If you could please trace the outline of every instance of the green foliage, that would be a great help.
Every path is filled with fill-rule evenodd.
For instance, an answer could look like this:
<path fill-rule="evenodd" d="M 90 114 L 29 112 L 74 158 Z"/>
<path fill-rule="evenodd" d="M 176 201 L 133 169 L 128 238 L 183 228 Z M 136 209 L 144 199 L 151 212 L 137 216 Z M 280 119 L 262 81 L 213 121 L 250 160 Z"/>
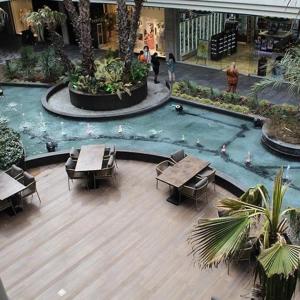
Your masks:
<path fill-rule="evenodd" d="M 47 82 L 54 82 L 58 80 L 63 73 L 64 72 L 64 68 L 63 67 L 59 62 L 57 58 L 53 49 L 51 48 L 47 48 L 47 50 L 43 51 L 40 55 L 39 59 L 39 63 L 43 77 Z"/>
<path fill-rule="evenodd" d="M 7 126 L 6 122 L 2 120 L 1 122 L 0 120 L 0 133 L 1 131 L 0 140 L 0 169 L 4 170 L 9 168 L 12 164 L 19 162 L 22 158 L 24 154 L 24 151 L 23 146 L 20 140 L 20 135 L 15 131 Z"/>
<path fill-rule="evenodd" d="M 134 60 L 132 63 L 131 67 L 130 80 L 133 82 L 139 82 L 145 80 L 145 78 L 147 78 L 149 70 L 149 68 L 148 64 L 143 63 L 138 61 L 139 60 Z"/>
<path fill-rule="evenodd" d="M 33 25 L 34 28 L 38 35 L 41 40 L 44 40 L 44 28 L 46 28 L 50 30 L 55 30 L 55 29 L 58 25 L 62 25 L 65 21 L 66 19 L 66 15 L 60 12 L 53 10 L 51 10 L 47 5 L 37 11 L 32 12 L 27 16 L 26 21 Z"/>
<path fill-rule="evenodd" d="M 71 84 L 74 89 L 85 92 L 93 94 L 102 93 L 117 94 L 120 100 L 123 93 L 131 94 L 130 89 L 133 83 L 136 83 L 142 80 L 147 76 L 148 72 L 145 67 L 140 64 L 136 64 L 137 67 L 133 73 L 131 82 L 124 82 L 123 78 L 124 66 L 124 62 L 117 58 L 110 57 L 99 60 L 95 60 L 95 68 L 96 68 L 94 76 L 83 76 L 81 67 L 77 66 L 72 74 L 69 75 L 69 79 Z"/>
<path fill-rule="evenodd" d="M 201 268 L 216 266 L 220 263 L 231 261 L 239 251 L 245 247 L 245 242 L 249 240 L 250 233 L 256 242 L 251 245 L 260 251 L 255 256 L 257 260 L 257 271 L 267 300 L 286 300 L 291 299 L 295 289 L 296 274 L 299 268 L 300 260 L 300 246 L 290 244 L 287 234 L 288 225 L 285 215 L 294 209 L 283 210 L 283 202 L 285 193 L 287 189 L 287 185 L 282 182 L 283 170 L 281 169 L 275 176 L 273 192 L 270 199 L 266 188 L 262 185 L 251 188 L 238 199 L 227 198 L 220 201 L 218 207 L 228 212 L 228 217 L 208 219 L 200 219 L 193 227 L 189 240 L 194 258 Z M 278 283 L 280 283 L 280 290 L 278 290 Z M 256 229 L 251 231 L 252 226 Z"/>
<path fill-rule="evenodd" d="M 113 58 L 118 58 L 119 52 L 118 50 L 112 50 L 110 47 L 107 52 L 106 50 L 106 52 L 104 58 L 108 59 Z"/>
<path fill-rule="evenodd" d="M 16 61 L 6 60 L 5 71 L 5 75 L 8 79 L 12 80 L 16 78 L 17 78 L 19 70 L 19 66 L 17 62 Z"/>
<path fill-rule="evenodd" d="M 33 47 L 30 46 L 21 48 L 21 57 L 17 59 L 6 61 L 5 72 L 5 77 L 11 80 L 16 79 L 27 81 L 33 81 L 52 82 L 56 82 L 64 73 L 64 69 L 62 65 L 56 55 L 53 49 L 49 48 L 41 52 L 34 52 Z"/>
<path fill-rule="evenodd" d="M 33 75 L 33 71 L 38 61 L 38 56 L 34 51 L 33 47 L 31 46 L 25 46 L 27 47 L 22 47 L 20 51 L 20 57 L 19 62 L 18 60 L 20 70 L 24 75 L 25 78 L 30 79 L 34 77 Z"/>

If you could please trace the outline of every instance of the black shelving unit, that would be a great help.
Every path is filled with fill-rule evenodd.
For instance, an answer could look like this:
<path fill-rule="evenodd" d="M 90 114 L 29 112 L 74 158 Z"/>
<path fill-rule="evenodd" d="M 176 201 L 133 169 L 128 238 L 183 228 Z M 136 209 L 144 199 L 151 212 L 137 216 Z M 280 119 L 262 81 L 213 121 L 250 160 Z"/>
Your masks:
<path fill-rule="evenodd" d="M 237 50 L 237 41 L 236 32 L 221 32 L 221 33 L 211 36 L 210 50 L 211 56 L 211 60 L 218 60 L 224 57 L 232 54 L 236 52 Z"/>

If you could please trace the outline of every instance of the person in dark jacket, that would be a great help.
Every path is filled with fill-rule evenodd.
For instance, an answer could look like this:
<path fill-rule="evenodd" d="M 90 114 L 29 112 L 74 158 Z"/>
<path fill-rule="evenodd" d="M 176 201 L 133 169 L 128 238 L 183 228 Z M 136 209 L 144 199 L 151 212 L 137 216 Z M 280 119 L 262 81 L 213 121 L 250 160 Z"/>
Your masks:
<path fill-rule="evenodd" d="M 154 75 L 154 83 L 156 84 L 160 82 L 157 80 L 159 72 L 160 63 L 158 59 L 158 54 L 155 52 L 152 57 L 151 61 L 153 69 Z"/>

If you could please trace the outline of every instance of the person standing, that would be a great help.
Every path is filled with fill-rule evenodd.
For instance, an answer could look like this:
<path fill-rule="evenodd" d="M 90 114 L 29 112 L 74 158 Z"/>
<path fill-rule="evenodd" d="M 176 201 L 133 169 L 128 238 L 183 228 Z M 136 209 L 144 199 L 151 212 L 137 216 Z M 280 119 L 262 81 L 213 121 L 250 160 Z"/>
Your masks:
<path fill-rule="evenodd" d="M 138 61 L 144 63 L 145 63 L 145 61 L 144 52 L 141 50 L 138 56 Z"/>
<path fill-rule="evenodd" d="M 233 62 L 229 68 L 228 68 L 226 72 L 227 76 L 228 88 L 227 92 L 230 92 L 235 93 L 237 87 L 239 74 L 235 62 Z"/>
<path fill-rule="evenodd" d="M 146 63 L 151 64 L 151 55 L 149 49 L 149 47 L 148 46 L 144 46 L 144 49 L 143 49 L 145 61 Z"/>
<path fill-rule="evenodd" d="M 169 57 L 167 63 L 168 71 L 169 81 L 170 83 L 174 83 L 175 81 L 175 65 L 176 63 L 174 55 L 171 53 L 169 53 Z"/>
<path fill-rule="evenodd" d="M 158 54 L 155 52 L 152 57 L 151 61 L 153 69 L 154 75 L 154 83 L 157 84 L 160 82 L 157 80 L 159 72 L 160 63 L 158 59 Z"/>

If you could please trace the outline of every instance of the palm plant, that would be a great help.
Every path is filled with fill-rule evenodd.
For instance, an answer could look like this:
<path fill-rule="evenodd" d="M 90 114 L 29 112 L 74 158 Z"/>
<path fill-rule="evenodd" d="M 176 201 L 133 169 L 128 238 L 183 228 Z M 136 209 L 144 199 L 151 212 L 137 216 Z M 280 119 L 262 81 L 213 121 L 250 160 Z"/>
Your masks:
<path fill-rule="evenodd" d="M 65 69 L 65 71 L 69 71 L 73 70 L 74 66 L 63 50 L 64 44 L 63 38 L 60 34 L 56 32 L 56 28 L 64 23 L 67 17 L 62 13 L 51 10 L 49 7 L 45 6 L 36 12 L 32 12 L 28 15 L 26 19 L 29 23 L 33 25 L 36 31 L 40 37 L 43 37 L 44 28 L 49 29 L 51 44 L 57 56 L 60 57 L 62 63 Z"/>
<path fill-rule="evenodd" d="M 275 176 L 273 193 L 271 199 L 264 185 L 259 185 L 250 189 L 238 199 L 227 198 L 220 201 L 218 207 L 226 211 L 228 215 L 224 217 L 209 219 L 201 219 L 193 227 L 189 240 L 195 262 L 202 268 L 217 266 L 222 262 L 231 263 L 238 253 L 245 247 L 245 243 L 251 239 L 255 241 L 252 245 L 257 249 L 259 254 L 255 256 L 257 264 L 256 271 L 261 284 L 265 300 L 287 300 L 291 298 L 295 290 L 297 279 L 297 273 L 300 261 L 300 247 L 296 245 L 292 245 L 287 235 L 288 225 L 286 215 L 291 211 L 295 211 L 292 208 L 283 210 L 283 199 L 288 186 L 283 183 L 283 172 L 281 169 Z"/>
<path fill-rule="evenodd" d="M 253 85 L 251 89 L 251 94 L 254 96 L 268 87 L 278 88 L 283 86 L 287 88 L 291 93 L 297 97 L 300 97 L 300 47 L 299 46 L 292 48 L 286 52 L 283 58 L 279 62 L 275 62 L 272 66 L 273 68 L 277 68 L 283 71 L 283 76 L 276 76 L 265 78 Z"/>

